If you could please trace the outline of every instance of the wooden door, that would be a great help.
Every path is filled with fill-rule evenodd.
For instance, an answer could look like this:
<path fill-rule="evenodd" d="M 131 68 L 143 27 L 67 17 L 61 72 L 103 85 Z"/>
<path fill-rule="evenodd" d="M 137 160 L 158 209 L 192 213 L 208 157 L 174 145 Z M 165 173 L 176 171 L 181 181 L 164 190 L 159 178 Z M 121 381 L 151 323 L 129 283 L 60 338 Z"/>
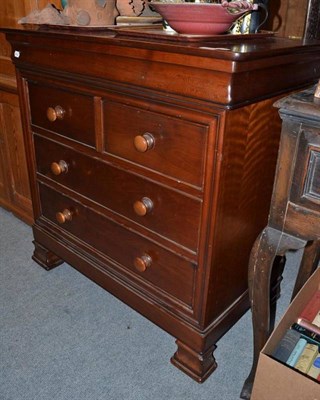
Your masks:
<path fill-rule="evenodd" d="M 0 91 L 0 153 L 1 157 L 0 164 L 0 203 L 14 212 L 20 217 L 28 222 L 32 222 L 31 202 L 27 166 L 25 154 L 18 97 L 16 94 L 3 91 Z"/>

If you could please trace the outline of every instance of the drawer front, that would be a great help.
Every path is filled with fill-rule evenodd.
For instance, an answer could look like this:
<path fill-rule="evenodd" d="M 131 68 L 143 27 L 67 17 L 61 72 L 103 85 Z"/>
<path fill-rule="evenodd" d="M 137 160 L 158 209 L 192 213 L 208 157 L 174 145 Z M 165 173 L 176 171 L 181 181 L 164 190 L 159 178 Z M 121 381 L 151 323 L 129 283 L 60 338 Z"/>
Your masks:
<path fill-rule="evenodd" d="M 204 161 L 206 148 L 208 125 L 194 122 L 172 116 L 157 112 L 153 112 L 137 107 L 106 100 L 104 104 L 105 151 L 112 154 L 139 164 L 166 175 L 198 187 L 203 187 Z"/>
<path fill-rule="evenodd" d="M 99 160 L 89 157 L 77 152 L 72 149 L 35 135 L 35 146 L 38 172 L 43 175 L 83 195 L 117 213 L 177 243 L 194 251 L 197 249 L 200 219 L 201 203 L 198 199 L 191 198 L 138 176 L 113 167 Z M 50 168 L 58 167 L 63 161 L 68 169 L 56 176 Z"/>
<path fill-rule="evenodd" d="M 51 87 L 30 82 L 28 84 L 31 114 L 31 121 L 33 125 L 55 132 L 66 137 L 93 147 L 95 146 L 94 117 L 94 101 L 93 97 L 58 88 Z"/>
<path fill-rule="evenodd" d="M 133 279 L 141 280 L 146 287 L 150 285 L 162 290 L 190 306 L 192 302 L 195 270 L 194 266 L 189 262 L 162 248 L 142 237 L 131 232 L 72 199 L 59 193 L 44 185 L 39 184 L 42 213 L 46 218 L 59 225 L 66 232 L 70 233 L 121 265 L 120 272 L 122 267 L 132 275 Z M 69 218 L 67 211 L 71 212 Z M 56 222 L 58 217 L 60 223 Z"/>

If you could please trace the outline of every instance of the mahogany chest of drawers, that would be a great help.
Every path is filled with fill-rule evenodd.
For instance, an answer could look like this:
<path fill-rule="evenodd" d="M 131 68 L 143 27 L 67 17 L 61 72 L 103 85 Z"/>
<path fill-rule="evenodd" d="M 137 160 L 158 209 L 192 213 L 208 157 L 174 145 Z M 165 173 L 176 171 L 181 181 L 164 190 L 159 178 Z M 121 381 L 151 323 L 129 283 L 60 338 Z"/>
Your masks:
<path fill-rule="evenodd" d="M 109 32 L 84 34 L 68 32 L 6 30 L 7 37 L 12 46 L 12 55 L 17 71 L 35 219 L 33 228 L 35 249 L 33 259 L 48 270 L 65 261 L 178 339 L 178 349 L 172 358 L 173 363 L 199 382 L 205 380 L 216 367 L 213 351 L 217 341 L 249 308 L 247 289 L 247 263 L 254 239 L 266 223 L 271 195 L 280 133 L 280 118 L 272 105 L 278 96 L 316 81 L 320 73 L 320 45 L 270 37 L 254 40 L 211 43 L 166 42 L 143 38 L 129 38 Z"/>

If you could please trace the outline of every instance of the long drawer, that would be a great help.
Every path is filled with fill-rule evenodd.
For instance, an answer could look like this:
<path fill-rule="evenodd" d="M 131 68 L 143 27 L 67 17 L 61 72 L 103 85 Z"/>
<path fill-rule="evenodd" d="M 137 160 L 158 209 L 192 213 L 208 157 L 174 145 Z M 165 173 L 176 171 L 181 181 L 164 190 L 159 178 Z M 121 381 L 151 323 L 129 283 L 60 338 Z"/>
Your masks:
<path fill-rule="evenodd" d="M 144 283 L 167 293 L 189 306 L 192 305 L 194 282 L 196 271 L 195 265 L 188 261 L 166 250 L 145 238 L 130 231 L 71 198 L 59 193 L 45 185 L 39 183 L 42 215 L 59 226 L 67 233 L 71 234 L 100 252 L 119 265 L 119 267 L 129 271 Z"/>
<path fill-rule="evenodd" d="M 70 148 L 36 135 L 34 137 L 38 173 L 51 179 L 83 195 L 117 213 L 195 252 L 197 251 L 201 208 L 201 201 L 160 185 L 136 175 L 114 167 L 102 161 L 85 155 Z"/>

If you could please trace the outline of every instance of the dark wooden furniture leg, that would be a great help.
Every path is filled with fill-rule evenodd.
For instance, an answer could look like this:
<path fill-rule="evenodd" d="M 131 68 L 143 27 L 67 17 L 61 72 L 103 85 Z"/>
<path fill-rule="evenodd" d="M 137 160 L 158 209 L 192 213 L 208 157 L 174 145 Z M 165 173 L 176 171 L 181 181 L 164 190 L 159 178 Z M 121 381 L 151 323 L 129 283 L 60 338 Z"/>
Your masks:
<path fill-rule="evenodd" d="M 216 349 L 216 344 L 212 345 L 204 351 L 200 352 L 195 350 L 191 348 L 187 345 L 179 340 L 175 340 L 178 347 L 176 352 L 171 359 L 172 364 L 190 376 L 195 380 L 200 383 L 204 382 L 207 378 L 217 367 L 215 359 L 212 352 Z"/>
<path fill-rule="evenodd" d="M 259 356 L 261 350 L 265 344 L 271 332 L 270 303 L 270 283 L 272 270 L 276 256 L 283 256 L 288 250 L 292 249 L 297 250 L 305 246 L 306 242 L 286 234 L 270 227 L 266 227 L 258 237 L 252 249 L 249 264 L 249 293 L 252 311 L 254 349 L 252 369 L 244 384 L 240 397 L 243 399 L 250 399 L 255 374 Z"/>
<path fill-rule="evenodd" d="M 33 241 L 35 248 L 32 258 L 37 263 L 46 270 L 48 271 L 62 264 L 64 261 L 59 258 L 54 254 L 36 241 Z"/>
<path fill-rule="evenodd" d="M 270 283 L 271 281 L 270 294 L 270 320 L 269 329 L 270 333 L 273 331 L 275 324 L 277 305 L 277 301 L 280 297 L 281 293 L 281 282 L 283 278 L 283 273 L 286 261 L 286 256 L 276 256 L 272 267 L 271 278 Z"/>
<path fill-rule="evenodd" d="M 320 261 L 320 240 L 316 240 L 308 242 L 305 248 L 296 280 L 292 295 L 291 300 L 292 301 L 296 295 L 312 274 L 318 266 Z"/>

